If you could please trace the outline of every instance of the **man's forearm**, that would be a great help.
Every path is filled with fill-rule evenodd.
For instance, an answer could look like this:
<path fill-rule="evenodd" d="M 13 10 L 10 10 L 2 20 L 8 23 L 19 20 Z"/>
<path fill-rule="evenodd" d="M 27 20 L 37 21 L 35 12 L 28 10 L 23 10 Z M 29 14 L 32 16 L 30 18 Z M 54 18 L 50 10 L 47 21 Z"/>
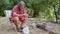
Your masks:
<path fill-rule="evenodd" d="M 21 15 L 18 14 L 17 15 L 14 11 L 13 16 L 17 17 Z"/>
<path fill-rule="evenodd" d="M 16 14 L 14 11 L 13 15 L 18 17 L 19 16 L 27 16 L 28 18 L 28 14 Z"/>

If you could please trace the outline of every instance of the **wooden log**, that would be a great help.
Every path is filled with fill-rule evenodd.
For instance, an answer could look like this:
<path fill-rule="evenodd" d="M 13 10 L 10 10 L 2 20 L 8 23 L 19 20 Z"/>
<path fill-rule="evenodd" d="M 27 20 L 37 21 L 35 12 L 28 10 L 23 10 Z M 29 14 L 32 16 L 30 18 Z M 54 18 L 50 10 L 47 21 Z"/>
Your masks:
<path fill-rule="evenodd" d="M 40 29 L 42 29 L 50 34 L 58 34 L 48 29 L 47 28 L 45 25 L 36 24 L 36 27 Z"/>

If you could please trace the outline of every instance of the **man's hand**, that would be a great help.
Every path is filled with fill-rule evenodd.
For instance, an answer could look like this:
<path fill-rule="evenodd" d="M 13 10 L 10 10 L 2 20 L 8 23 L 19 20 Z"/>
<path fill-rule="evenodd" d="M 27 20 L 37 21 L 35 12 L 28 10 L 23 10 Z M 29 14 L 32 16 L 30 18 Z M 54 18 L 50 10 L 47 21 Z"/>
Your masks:
<path fill-rule="evenodd" d="M 28 17 L 28 14 L 22 14 L 22 16 L 27 17 Z"/>

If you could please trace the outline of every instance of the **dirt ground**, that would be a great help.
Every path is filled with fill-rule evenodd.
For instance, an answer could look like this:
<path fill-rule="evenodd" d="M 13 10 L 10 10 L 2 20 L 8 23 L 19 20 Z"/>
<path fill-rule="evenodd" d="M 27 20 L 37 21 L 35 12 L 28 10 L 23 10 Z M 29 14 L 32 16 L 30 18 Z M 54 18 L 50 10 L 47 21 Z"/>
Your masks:
<path fill-rule="evenodd" d="M 1 17 L 0 20 L 0 34 L 18 34 L 18 32 L 17 32 L 15 27 L 13 23 L 10 23 L 7 17 Z M 29 26 L 30 32 L 30 34 L 47 34 L 49 33 L 41 29 L 30 27 Z M 50 23 L 52 27 L 50 29 L 58 34 L 60 34 L 60 25 L 52 23 Z M 29 19 L 28 22 L 28 27 L 30 23 L 36 22 L 36 20 L 34 19 Z"/>

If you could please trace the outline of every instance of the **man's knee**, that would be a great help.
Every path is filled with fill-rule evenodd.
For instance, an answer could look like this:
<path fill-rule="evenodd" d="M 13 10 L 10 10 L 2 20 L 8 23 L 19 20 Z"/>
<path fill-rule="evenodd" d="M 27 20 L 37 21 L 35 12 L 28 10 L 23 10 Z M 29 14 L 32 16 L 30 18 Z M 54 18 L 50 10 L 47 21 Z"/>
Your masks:
<path fill-rule="evenodd" d="M 15 22 L 16 21 L 19 21 L 19 18 L 18 17 L 14 17 Z"/>
<path fill-rule="evenodd" d="M 26 17 L 25 20 L 28 20 L 28 17 Z"/>

